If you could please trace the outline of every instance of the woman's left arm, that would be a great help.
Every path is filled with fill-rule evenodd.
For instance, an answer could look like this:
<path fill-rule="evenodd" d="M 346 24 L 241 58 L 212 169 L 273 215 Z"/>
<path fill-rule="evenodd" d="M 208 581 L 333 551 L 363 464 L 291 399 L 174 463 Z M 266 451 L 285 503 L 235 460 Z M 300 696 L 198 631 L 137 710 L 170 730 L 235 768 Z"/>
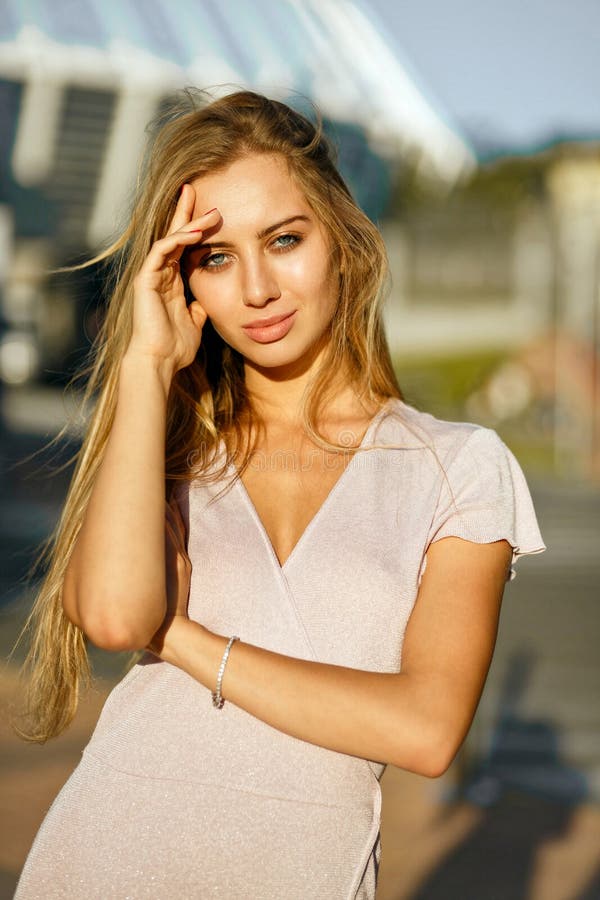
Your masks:
<path fill-rule="evenodd" d="M 426 567 L 404 637 L 400 673 L 377 673 L 286 656 L 239 640 L 233 643 L 220 690 L 223 698 L 288 735 L 340 752 L 392 765 L 433 778 L 446 772 L 469 730 L 485 683 L 495 644 L 502 598 L 512 554 L 511 545 L 505 540 L 480 545 L 451 535 L 429 545 Z M 187 672 L 211 691 L 215 689 L 217 673 L 229 636 L 216 635 L 180 612 L 168 620 L 148 647 L 154 654 Z"/>

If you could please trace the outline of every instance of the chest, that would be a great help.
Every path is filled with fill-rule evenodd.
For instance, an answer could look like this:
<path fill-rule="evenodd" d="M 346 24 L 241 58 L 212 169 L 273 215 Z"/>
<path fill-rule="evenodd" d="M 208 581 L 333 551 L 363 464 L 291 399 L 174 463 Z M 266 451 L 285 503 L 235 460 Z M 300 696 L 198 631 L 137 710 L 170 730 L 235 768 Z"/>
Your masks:
<path fill-rule="evenodd" d="M 245 471 L 241 479 L 243 487 L 260 520 L 279 563 L 283 567 L 311 522 L 315 518 L 342 477 L 350 461 L 349 454 L 329 454 L 315 448 L 306 447 L 293 451 L 280 448 L 268 452 L 260 451 L 254 455 L 252 463 Z"/>
<path fill-rule="evenodd" d="M 270 521 L 295 527 L 294 539 L 306 518 L 305 497 L 292 471 L 263 470 L 263 489 L 253 493 L 264 517 L 263 523 L 243 481 L 238 479 L 227 493 L 215 498 L 216 487 L 192 489 L 189 499 L 189 554 L 193 564 L 190 593 L 190 616 L 220 634 L 241 633 L 251 643 L 291 655 L 362 668 L 396 671 L 404 629 L 417 594 L 419 569 L 432 514 L 432 485 L 414 481 L 413 455 L 376 451 L 353 457 L 337 479 L 283 563 L 277 559 L 276 549 L 283 555 L 276 531 L 266 532 Z M 287 503 L 304 510 L 302 520 L 278 514 Z M 269 477 L 280 487 L 275 491 L 272 521 L 268 516 Z M 322 493 L 317 489 L 312 498 L 322 499 Z"/>

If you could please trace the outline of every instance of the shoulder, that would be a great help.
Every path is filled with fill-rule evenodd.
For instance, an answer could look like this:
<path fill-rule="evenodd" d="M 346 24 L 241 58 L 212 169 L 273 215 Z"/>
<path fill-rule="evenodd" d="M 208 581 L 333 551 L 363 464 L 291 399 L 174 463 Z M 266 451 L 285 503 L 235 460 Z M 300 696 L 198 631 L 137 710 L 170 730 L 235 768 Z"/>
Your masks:
<path fill-rule="evenodd" d="M 444 420 L 413 406 L 398 398 L 393 397 L 387 401 L 374 436 L 374 442 L 387 446 L 391 449 L 421 450 L 427 455 L 435 458 L 445 469 L 454 463 L 480 454 L 493 455 L 502 454 L 507 449 L 497 433 L 492 429 L 473 422 Z"/>

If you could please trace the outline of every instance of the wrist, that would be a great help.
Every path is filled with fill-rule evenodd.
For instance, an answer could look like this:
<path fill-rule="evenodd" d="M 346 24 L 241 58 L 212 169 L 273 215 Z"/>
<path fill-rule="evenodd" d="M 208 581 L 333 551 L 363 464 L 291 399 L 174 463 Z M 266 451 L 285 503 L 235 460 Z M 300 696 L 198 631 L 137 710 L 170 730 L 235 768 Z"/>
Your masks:
<path fill-rule="evenodd" d="M 184 668 L 183 664 L 186 656 L 186 648 L 190 640 L 194 638 L 195 626 L 203 630 L 202 626 L 185 616 L 177 615 L 165 618 L 160 629 L 156 632 L 149 648 L 164 660 L 180 668 Z"/>
<path fill-rule="evenodd" d="M 213 657 L 220 660 L 227 639 L 211 632 L 201 624 L 184 616 L 174 616 L 170 621 L 162 637 L 161 657 L 176 666 L 187 671 L 197 670 L 199 662 L 203 660 L 207 662 L 206 676 L 199 679 L 212 687 L 214 681 L 212 669 L 216 678 L 218 663 L 214 665 L 212 661 Z"/>
<path fill-rule="evenodd" d="M 212 632 L 196 621 L 177 616 L 172 621 L 165 635 L 160 652 L 160 658 L 183 670 L 189 674 L 212 692 L 216 690 L 219 670 L 229 641 L 228 637 Z"/>
<path fill-rule="evenodd" d="M 149 376 L 157 376 L 167 396 L 177 369 L 174 361 L 137 350 L 128 347 L 121 361 L 120 370 L 121 378 L 137 378 L 141 375 L 145 378 Z"/>

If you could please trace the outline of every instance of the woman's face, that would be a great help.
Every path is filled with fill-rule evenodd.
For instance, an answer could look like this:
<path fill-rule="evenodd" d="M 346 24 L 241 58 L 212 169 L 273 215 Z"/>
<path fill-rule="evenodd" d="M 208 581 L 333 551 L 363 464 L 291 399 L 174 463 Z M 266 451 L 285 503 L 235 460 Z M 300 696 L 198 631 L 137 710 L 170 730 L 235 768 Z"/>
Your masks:
<path fill-rule="evenodd" d="M 316 217 L 288 170 L 285 160 L 279 155 L 256 154 L 239 160 L 221 172 L 192 181 L 196 194 L 195 217 L 216 206 L 221 216 L 216 226 L 204 234 L 198 246 L 188 251 L 185 267 L 191 292 L 205 310 L 215 329 L 226 342 L 244 356 L 247 364 L 268 369 L 312 362 L 325 343 L 326 333 L 338 301 L 339 278 L 327 233 Z M 260 324 L 273 319 L 280 320 L 275 324 Z"/>

